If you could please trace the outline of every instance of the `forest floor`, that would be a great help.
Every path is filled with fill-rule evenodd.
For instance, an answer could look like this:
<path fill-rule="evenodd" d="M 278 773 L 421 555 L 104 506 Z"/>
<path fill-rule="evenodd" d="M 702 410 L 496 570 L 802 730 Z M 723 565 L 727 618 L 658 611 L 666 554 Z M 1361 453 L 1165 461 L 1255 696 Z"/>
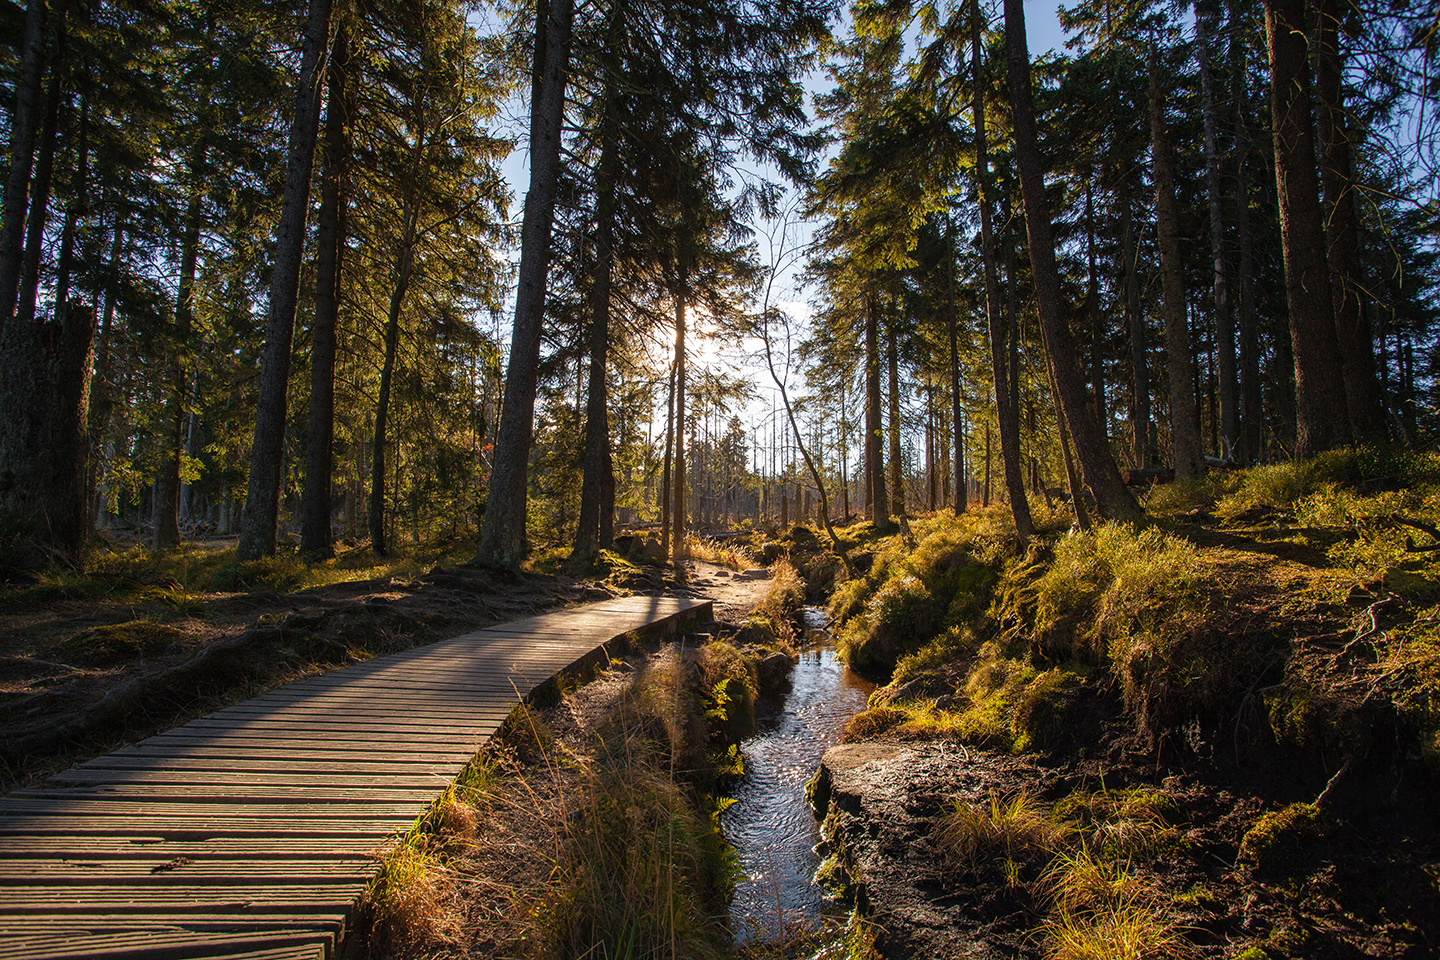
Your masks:
<path fill-rule="evenodd" d="M 691 592 L 673 579 L 622 562 L 576 574 L 530 572 L 513 578 L 465 565 L 474 544 L 453 542 L 382 564 L 363 547 L 341 552 L 335 560 L 309 566 L 290 556 L 235 567 L 232 540 L 197 541 L 165 556 L 134 547 L 101 553 L 83 573 L 58 573 L 0 589 L 0 791 L 28 785 L 87 756 L 103 753 L 293 680 L 559 606 L 594 601 L 629 592 Z M 696 561 L 692 587 L 716 596 L 718 610 L 734 613 L 762 597 L 766 585 L 717 564 Z"/>
<path fill-rule="evenodd" d="M 825 827 L 832 867 L 873 921 L 883 957 L 1000 957 L 1415 958 L 1440 955 L 1440 599 L 1438 461 L 1358 453 L 1153 492 L 1144 531 L 1108 524 L 1080 534 L 1063 511 L 1037 508 L 1040 531 L 1025 550 L 1017 548 L 1004 512 L 913 519 L 917 543 L 847 529 L 866 577 L 838 585 L 832 600 L 842 652 L 886 684 L 826 760 Z"/>

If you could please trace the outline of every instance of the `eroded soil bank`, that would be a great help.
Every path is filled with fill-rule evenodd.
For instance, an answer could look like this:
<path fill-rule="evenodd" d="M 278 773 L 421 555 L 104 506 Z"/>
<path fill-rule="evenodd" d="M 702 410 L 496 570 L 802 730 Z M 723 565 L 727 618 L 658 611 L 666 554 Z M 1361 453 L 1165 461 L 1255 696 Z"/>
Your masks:
<path fill-rule="evenodd" d="M 825 758 L 811 790 L 823 828 L 828 875 L 867 919 L 881 957 L 1011 957 L 1416 958 L 1440 955 L 1440 738 L 1440 564 L 1405 531 L 1435 527 L 1434 464 L 1402 461 L 1383 482 L 1351 483 L 1350 462 L 1337 455 L 1329 463 L 1290 465 L 1151 498 L 1152 527 L 1073 532 L 1065 515 L 1042 513 L 1041 534 L 1020 547 L 1001 512 L 913 519 L 914 543 L 856 526 L 843 532 L 864 575 L 837 585 L 831 601 L 845 655 L 886 683 Z"/>

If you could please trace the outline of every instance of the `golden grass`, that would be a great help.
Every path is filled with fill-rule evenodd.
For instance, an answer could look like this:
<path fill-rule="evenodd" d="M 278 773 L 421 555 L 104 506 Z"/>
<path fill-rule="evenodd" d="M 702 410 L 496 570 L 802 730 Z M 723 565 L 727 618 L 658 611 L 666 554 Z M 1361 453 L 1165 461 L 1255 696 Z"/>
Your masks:
<path fill-rule="evenodd" d="M 1043 928 L 1048 942 L 1046 955 L 1049 960 L 1178 960 L 1194 955 L 1194 949 L 1181 930 L 1145 896 L 1108 905 L 1092 910 L 1062 911 L 1046 921 Z"/>
<path fill-rule="evenodd" d="M 1031 861 L 1048 856 L 1064 838 L 1063 829 L 1050 821 L 1036 801 L 1023 788 L 1003 795 L 993 792 L 987 803 L 981 804 L 955 799 L 949 812 L 942 818 L 937 841 L 948 861 L 960 869 L 972 869 L 985 863 L 997 861 L 1008 862 Z"/>

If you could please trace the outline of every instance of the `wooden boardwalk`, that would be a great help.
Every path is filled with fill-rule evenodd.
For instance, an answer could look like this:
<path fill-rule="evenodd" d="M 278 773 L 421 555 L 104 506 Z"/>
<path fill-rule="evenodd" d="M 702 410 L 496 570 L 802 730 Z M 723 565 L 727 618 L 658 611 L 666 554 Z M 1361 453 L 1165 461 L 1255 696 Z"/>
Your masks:
<path fill-rule="evenodd" d="M 66 958 L 328 958 L 343 941 L 354 907 L 387 844 L 424 812 L 524 696 L 560 672 L 599 661 L 603 645 L 631 631 L 667 632 L 710 617 L 710 601 L 631 597 L 543 614 L 296 682 L 60 773 L 42 787 L 0 798 L 0 960 Z"/>

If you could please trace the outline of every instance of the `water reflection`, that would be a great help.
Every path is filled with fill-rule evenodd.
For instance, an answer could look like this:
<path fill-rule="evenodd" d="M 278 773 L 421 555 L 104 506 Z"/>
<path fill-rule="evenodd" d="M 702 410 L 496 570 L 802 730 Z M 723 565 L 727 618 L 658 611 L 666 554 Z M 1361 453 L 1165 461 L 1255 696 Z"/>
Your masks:
<path fill-rule="evenodd" d="M 811 880 L 819 862 L 812 849 L 819 839 L 818 828 L 804 798 L 804 783 L 812 776 L 825 750 L 837 742 L 848 720 L 863 707 L 874 685 L 851 673 L 828 645 L 824 611 L 807 609 L 807 639 L 824 643 L 804 651 L 790 674 L 790 690 L 782 697 L 757 704 L 758 733 L 742 744 L 747 774 L 731 793 L 736 801 L 722 816 L 723 832 L 736 848 L 746 879 L 737 887 L 731 910 L 736 937 L 742 941 L 777 933 L 781 915 L 788 921 L 821 917 L 831 905 Z"/>

